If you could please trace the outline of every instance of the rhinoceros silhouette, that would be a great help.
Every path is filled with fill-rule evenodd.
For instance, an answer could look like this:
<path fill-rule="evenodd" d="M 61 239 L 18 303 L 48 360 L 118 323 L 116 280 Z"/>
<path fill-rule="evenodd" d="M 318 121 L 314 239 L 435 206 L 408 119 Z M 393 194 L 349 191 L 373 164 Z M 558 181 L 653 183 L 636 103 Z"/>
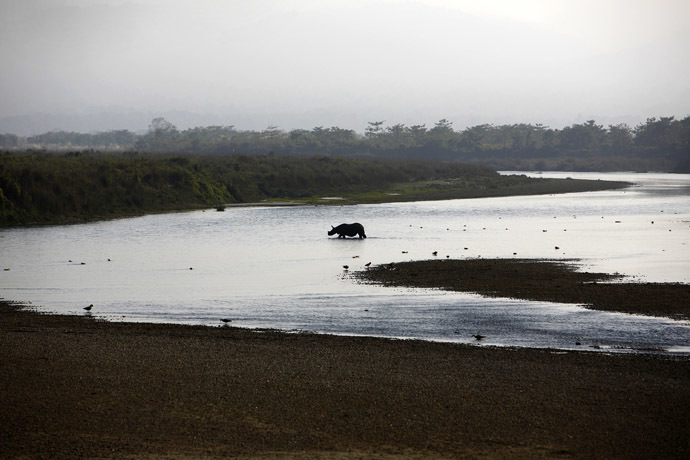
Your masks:
<path fill-rule="evenodd" d="M 357 235 L 361 238 L 366 238 L 363 225 L 359 223 L 355 223 L 349 224 L 343 223 L 334 228 L 332 225 L 332 230 L 328 231 L 328 235 L 331 236 L 337 233 L 339 238 L 352 237 Z"/>

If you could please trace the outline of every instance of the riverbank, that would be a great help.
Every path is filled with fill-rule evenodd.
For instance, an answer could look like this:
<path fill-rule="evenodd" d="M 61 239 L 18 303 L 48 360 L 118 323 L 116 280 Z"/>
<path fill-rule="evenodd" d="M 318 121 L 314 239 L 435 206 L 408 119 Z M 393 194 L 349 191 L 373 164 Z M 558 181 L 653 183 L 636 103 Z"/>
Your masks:
<path fill-rule="evenodd" d="M 312 158 L 233 155 L 211 156 L 187 155 L 176 156 L 139 153 L 117 154 L 102 152 L 64 154 L 28 152 L 16 153 L 0 153 L 0 228 L 13 226 L 66 224 L 202 208 L 212 209 L 230 204 L 299 202 L 306 204 L 335 204 L 323 197 L 335 196 L 344 198 L 336 204 L 346 204 L 539 194 L 550 194 L 619 188 L 631 185 L 622 182 L 532 178 L 518 175 L 504 176 L 485 166 L 448 162 L 338 158 Z"/>
<path fill-rule="evenodd" d="M 583 304 L 591 309 L 667 317 L 679 320 L 690 320 L 690 285 L 677 283 L 621 283 L 623 276 L 601 273 L 578 272 L 576 260 L 492 259 L 454 259 L 450 260 L 430 260 L 406 262 L 378 266 L 355 274 L 358 279 L 387 285 L 426 288 L 437 288 L 446 290 L 472 292 L 491 297 L 504 297 L 529 300 Z"/>
<path fill-rule="evenodd" d="M 181 459 L 206 458 L 292 459 L 313 458 L 335 459 L 546 458 L 687 458 L 690 454 L 688 414 L 690 410 L 690 359 L 683 357 L 490 348 L 436 343 L 302 334 L 158 324 L 105 323 L 86 316 L 42 315 L 1 303 L 0 308 L 0 458 L 70 459 L 75 458 Z"/>

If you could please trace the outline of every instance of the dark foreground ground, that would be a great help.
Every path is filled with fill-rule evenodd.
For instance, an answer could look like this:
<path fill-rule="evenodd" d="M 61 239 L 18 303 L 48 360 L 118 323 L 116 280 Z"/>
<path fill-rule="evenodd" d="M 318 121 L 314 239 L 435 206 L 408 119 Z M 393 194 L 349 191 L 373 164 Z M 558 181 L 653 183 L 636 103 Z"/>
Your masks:
<path fill-rule="evenodd" d="M 135 459 L 247 458 L 254 459 L 456 458 L 479 459 L 527 458 L 586 459 L 690 459 L 690 358 L 474 347 L 449 344 L 252 331 L 223 327 L 214 328 L 167 325 L 104 323 L 88 317 L 40 315 L 0 303 L 0 459 L 122 458 Z"/>

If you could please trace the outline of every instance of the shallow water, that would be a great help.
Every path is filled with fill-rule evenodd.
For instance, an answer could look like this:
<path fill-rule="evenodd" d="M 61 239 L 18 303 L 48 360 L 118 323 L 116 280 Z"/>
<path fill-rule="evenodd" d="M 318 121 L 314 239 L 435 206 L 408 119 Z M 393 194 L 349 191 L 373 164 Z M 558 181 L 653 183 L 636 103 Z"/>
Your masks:
<path fill-rule="evenodd" d="M 484 345 L 546 347 L 566 349 L 649 350 L 690 354 L 690 322 L 615 313 L 598 312 L 571 305 L 503 299 L 486 299 L 470 294 L 361 285 L 348 274 L 370 262 L 374 264 L 432 258 L 435 250 L 440 258 L 506 257 L 533 258 L 578 258 L 586 271 L 620 272 L 640 281 L 690 283 L 690 175 L 552 173 L 548 176 L 618 179 L 637 183 L 625 190 L 559 195 L 346 206 L 263 207 L 229 208 L 226 212 L 200 211 L 149 216 L 79 225 L 0 230 L 0 264 L 12 270 L 0 272 L 0 298 L 30 302 L 45 311 L 82 314 L 84 306 L 94 303 L 93 316 L 114 320 L 220 325 L 220 318 L 230 318 L 233 326 L 476 343 L 473 334 L 485 334 Z M 331 225 L 356 221 L 363 223 L 369 238 L 344 240 L 326 237 Z"/>

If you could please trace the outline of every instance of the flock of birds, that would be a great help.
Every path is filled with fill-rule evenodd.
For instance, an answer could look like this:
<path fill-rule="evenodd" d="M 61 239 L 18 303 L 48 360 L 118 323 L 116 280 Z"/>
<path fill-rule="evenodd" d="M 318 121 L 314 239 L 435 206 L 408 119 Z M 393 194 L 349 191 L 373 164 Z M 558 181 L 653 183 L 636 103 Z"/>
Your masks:
<path fill-rule="evenodd" d="M 480 341 L 486 338 L 486 336 L 478 333 L 471 336 L 478 341 Z M 226 318 L 221 318 L 220 320 L 225 326 L 229 325 L 232 321 L 232 319 Z M 89 314 L 94 307 L 93 303 L 83 308 Z M 372 262 L 368 262 L 363 266 L 368 269 L 371 266 Z M 351 267 L 347 264 L 343 265 L 343 269 L 347 271 Z M 382 266 L 385 269 L 395 264 L 390 262 L 390 264 Z M 434 256 L 438 256 L 438 251 L 433 251 L 431 254 Z M 560 246 L 554 246 L 554 250 L 560 250 Z M 408 251 L 404 250 L 403 249 L 402 253 L 407 255 Z M 86 265 L 86 262 L 80 262 L 79 265 Z M 352 256 L 354 259 L 359 258 L 359 255 Z M 10 271 L 10 268 L 4 268 L 4 271 Z M 449 260 L 450 255 L 444 256 Z M 621 223 L 621 221 L 616 220 L 615 223 Z M 545 229 L 541 231 L 545 233 L 548 231 Z M 74 263 L 70 258 L 69 263 Z M 464 247 L 464 250 L 468 250 L 468 247 Z M 513 252 L 513 255 L 517 255 L 517 252 Z M 106 261 L 111 262 L 110 257 Z M 193 270 L 193 267 L 189 267 L 189 270 Z M 651 221 L 651 224 L 654 224 L 654 221 Z M 460 332 L 457 330 L 456 334 Z M 463 231 L 467 231 L 464 228 Z M 572 216 L 575 218 L 577 216 Z"/>
<path fill-rule="evenodd" d="M 228 326 L 233 320 L 229 318 L 221 318 L 219 322 L 222 322 L 224 326 Z M 91 311 L 94 307 L 94 304 L 90 304 L 82 309 L 86 311 L 89 315 Z M 478 341 L 484 340 L 485 336 L 481 334 L 475 334 L 471 337 L 473 337 Z M 371 267 L 372 262 L 369 262 L 363 265 L 367 268 Z M 343 265 L 344 270 L 349 270 L 349 265 Z M 435 251 L 432 253 L 435 257 L 438 253 L 438 251 Z M 85 262 L 81 262 L 80 265 L 85 265 Z M 353 258 L 359 258 L 359 256 L 353 256 Z M 73 263 L 73 260 L 69 260 L 70 263 Z M 189 270 L 193 270 L 193 267 L 190 267 Z M 108 262 L 112 261 L 108 257 Z M 407 253 L 407 251 L 403 251 L 403 253 Z M 368 309 L 364 310 L 368 312 Z"/>
<path fill-rule="evenodd" d="M 478 341 L 481 341 L 486 338 L 486 336 L 478 333 L 471 336 Z M 394 262 L 380 266 L 384 269 L 389 269 L 394 266 Z M 344 271 L 348 271 L 350 267 L 347 263 L 343 267 Z M 431 253 L 434 257 L 438 256 L 439 252 L 435 250 Z M 372 262 L 369 262 L 364 265 L 365 268 L 370 268 Z M 561 246 L 555 245 L 553 250 L 560 250 Z M 401 254 L 408 254 L 409 251 L 403 250 Z M 542 229 L 542 233 L 546 233 L 549 231 L 546 229 Z M 615 223 L 620 225 L 621 221 L 620 220 L 616 220 Z M 465 251 L 469 250 L 468 246 L 463 248 Z M 450 255 L 445 255 L 446 259 L 450 259 Z M 466 225 L 464 225 L 463 231 L 467 231 L 466 229 Z M 513 252 L 513 255 L 517 255 L 517 252 Z M 360 258 L 357 255 L 352 258 Z M 574 214 L 573 218 L 576 219 L 577 218 Z M 486 230 L 486 226 L 481 229 Z M 654 224 L 654 221 L 651 221 L 651 224 Z M 458 334 L 459 330 L 454 333 Z M 567 229 L 563 229 L 563 231 L 567 231 Z M 450 230 L 448 227 L 446 230 Z M 556 218 L 554 215 L 554 219 Z M 602 215 L 602 219 L 604 218 Z"/>

